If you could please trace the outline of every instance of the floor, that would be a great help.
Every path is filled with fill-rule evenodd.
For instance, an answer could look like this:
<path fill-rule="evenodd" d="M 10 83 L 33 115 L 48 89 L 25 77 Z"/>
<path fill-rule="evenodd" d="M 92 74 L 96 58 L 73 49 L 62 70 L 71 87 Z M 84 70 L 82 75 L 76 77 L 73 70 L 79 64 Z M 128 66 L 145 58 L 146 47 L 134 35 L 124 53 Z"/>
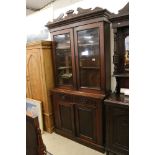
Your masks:
<path fill-rule="evenodd" d="M 48 151 L 54 155 L 107 155 L 102 153 L 101 153 L 85 146 L 73 141 L 69 139 L 59 135 L 55 133 L 49 134 L 51 133 L 44 132 L 42 135 L 43 140 L 45 145 L 46 145 L 47 151 Z"/>

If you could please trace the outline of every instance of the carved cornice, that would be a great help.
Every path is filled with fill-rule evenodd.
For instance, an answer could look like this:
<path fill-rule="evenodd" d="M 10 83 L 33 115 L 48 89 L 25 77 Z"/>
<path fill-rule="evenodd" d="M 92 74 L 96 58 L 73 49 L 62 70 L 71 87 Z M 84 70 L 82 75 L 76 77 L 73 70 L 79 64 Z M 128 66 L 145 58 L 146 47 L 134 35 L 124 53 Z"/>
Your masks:
<path fill-rule="evenodd" d="M 119 10 L 118 14 L 116 14 L 112 13 L 109 19 L 112 23 L 113 27 L 114 28 L 126 26 L 130 25 L 129 24 L 129 3 L 127 3 L 123 8 Z"/>
<path fill-rule="evenodd" d="M 118 14 L 116 14 L 112 13 L 110 19 L 110 21 L 119 20 L 120 19 L 129 18 L 129 1 L 123 8 L 118 11 Z"/>
<path fill-rule="evenodd" d="M 107 19 L 109 18 L 111 14 L 112 13 L 108 11 L 108 10 L 100 8 L 101 7 L 97 7 L 93 9 L 91 8 L 87 9 L 83 9 L 79 7 L 78 9 L 77 7 L 77 14 L 73 12 L 75 11 L 74 10 L 70 10 L 66 12 L 66 15 L 63 14 L 65 13 L 61 13 L 57 18 L 52 21 L 54 22 L 50 22 L 50 20 L 45 26 L 49 28 L 57 27 L 61 25 L 66 25 L 74 22 L 83 21 L 83 20 L 95 18 L 100 17 L 106 17 Z"/>
<path fill-rule="evenodd" d="M 123 16 L 129 15 L 129 3 L 127 3 L 123 8 L 118 11 L 118 14 L 116 14 L 112 13 L 111 16 L 111 20 L 113 18 L 117 18 Z"/>

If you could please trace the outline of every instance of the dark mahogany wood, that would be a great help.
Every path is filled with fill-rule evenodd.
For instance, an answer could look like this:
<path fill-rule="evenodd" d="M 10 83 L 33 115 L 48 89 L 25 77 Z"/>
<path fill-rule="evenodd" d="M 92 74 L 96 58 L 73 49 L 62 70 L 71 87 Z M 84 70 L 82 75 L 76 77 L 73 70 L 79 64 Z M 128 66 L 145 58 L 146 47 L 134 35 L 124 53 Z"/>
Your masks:
<path fill-rule="evenodd" d="M 114 31 L 114 54 L 113 58 L 114 68 L 114 73 L 113 73 L 116 78 L 117 85 L 116 86 L 116 93 L 119 94 L 120 92 L 120 88 L 129 88 L 129 67 L 127 71 L 125 68 L 125 64 L 124 66 L 125 58 L 125 37 L 128 36 L 129 36 L 129 3 L 128 3 L 120 10 L 119 10 L 118 14 L 111 14 L 110 21 L 112 22 L 112 26 Z"/>
<path fill-rule="evenodd" d="M 104 98 L 102 94 L 99 98 L 99 94 L 92 96 L 89 93 L 85 93 L 83 94 L 88 94 L 90 95 L 82 95 L 83 93 L 78 91 L 70 91 L 68 90 L 64 92 L 63 90 L 57 89 L 53 91 L 53 101 L 54 107 L 55 113 L 54 111 L 55 123 L 56 129 L 54 130 L 58 133 L 62 135 L 72 139 L 85 145 L 93 148 L 102 152 L 104 152 L 104 145 L 103 147 L 104 142 L 103 142 L 105 134 L 103 134 L 104 131 L 102 119 L 103 117 L 103 102 Z"/>
<path fill-rule="evenodd" d="M 54 97 L 54 103 L 56 102 L 56 104 L 54 104 L 55 109 L 55 122 L 56 127 L 60 129 L 64 132 L 69 135 L 75 135 L 75 131 L 74 118 L 74 109 L 73 105 L 74 106 L 72 98 L 73 97 L 65 94 L 55 94 Z"/>
<path fill-rule="evenodd" d="M 86 97 L 90 98 L 95 99 L 103 100 L 104 99 L 106 95 L 102 94 L 95 93 L 97 94 L 93 93 L 89 93 L 75 90 L 67 90 L 56 88 L 51 91 L 54 92 L 50 94 L 52 95 L 54 93 L 60 93 L 74 95 L 81 97 L 83 96 Z"/>
<path fill-rule="evenodd" d="M 26 155 L 53 155 L 49 153 L 48 153 L 46 149 L 46 147 L 43 142 L 41 134 L 41 129 L 40 131 L 38 117 L 34 117 L 26 115 Z"/>
<path fill-rule="evenodd" d="M 46 25 L 49 29 L 54 29 L 52 28 L 60 27 L 66 25 L 68 25 L 72 23 L 85 21 L 91 19 L 102 17 L 106 17 L 103 19 L 109 18 L 111 14 L 112 13 L 107 10 L 108 9 L 103 9 L 98 7 L 92 10 L 90 9 L 85 10 L 87 9 L 78 8 L 77 10 L 78 12 L 77 14 L 73 14 L 73 11 L 71 11 L 73 15 L 68 14 L 67 12 L 67 16 L 67 17 L 63 15 L 65 14 L 60 14 L 60 17 L 59 15 L 58 20 L 56 19 L 52 20 L 54 21 L 52 22 L 49 21 Z M 84 10 L 86 11 L 81 11 Z M 69 18 L 68 16 L 69 15 Z"/>
<path fill-rule="evenodd" d="M 90 106 L 86 105 L 76 104 L 75 110 L 76 120 L 77 136 L 78 137 L 82 139 L 84 139 L 89 141 L 96 142 L 97 135 L 96 134 L 96 125 L 97 127 L 96 122 L 97 124 L 96 119 L 96 107 L 94 106 Z"/>
<path fill-rule="evenodd" d="M 99 59 L 100 63 L 100 81 L 101 81 L 100 85 L 100 89 L 95 92 L 101 92 L 101 90 L 105 90 L 105 71 L 104 67 L 105 62 L 104 49 L 104 40 L 103 42 L 104 37 L 104 33 L 103 28 L 104 30 L 103 22 L 97 22 L 99 23 L 95 23 L 87 25 L 80 26 L 75 28 L 74 31 L 75 37 L 74 35 L 75 39 L 75 48 L 76 56 L 76 60 L 77 80 L 78 78 L 77 82 L 79 90 L 84 91 L 90 91 L 88 92 L 92 91 L 89 89 L 80 87 L 79 72 L 79 63 L 78 58 L 79 60 L 78 54 L 79 56 L 78 52 L 78 48 L 77 33 L 78 31 L 91 29 L 94 28 L 98 28 L 100 33 L 99 37 L 100 43 L 99 41 L 100 45 L 100 61 Z M 91 90 L 94 91 L 96 90 Z"/>
<path fill-rule="evenodd" d="M 71 48 L 72 62 L 73 81 L 73 85 L 71 86 L 66 86 L 58 85 L 58 81 L 56 80 L 58 80 L 56 76 L 54 76 L 55 78 L 56 83 L 55 81 L 55 87 L 61 87 L 59 88 L 70 89 L 68 88 L 72 89 L 76 89 L 76 80 L 75 69 L 75 65 L 74 56 L 75 58 L 74 53 L 74 49 L 73 34 L 73 30 L 71 29 L 68 29 L 64 30 L 55 32 L 54 31 L 51 35 L 53 41 L 53 37 L 56 35 L 58 35 L 68 33 L 70 36 L 71 46 L 70 44 Z M 54 67 L 55 75 L 59 75 L 57 74 L 56 65 L 56 59 L 55 54 L 56 56 L 55 50 L 56 46 L 56 42 L 55 41 L 55 46 L 54 46 L 55 48 L 53 50 L 54 54 L 53 55 L 53 63 Z"/>
<path fill-rule="evenodd" d="M 105 105 L 106 115 L 106 150 L 109 154 L 120 155 L 128 155 L 129 153 L 129 102 L 127 97 L 125 97 L 122 95 L 116 96 L 118 95 L 113 95 L 104 101 Z"/>
<path fill-rule="evenodd" d="M 73 10 L 67 11 L 66 15 L 62 14 L 56 19 L 46 25 L 50 31 L 52 40 L 54 41 L 53 35 L 69 33 L 71 41 L 72 64 L 73 78 L 73 87 L 69 87 L 64 85 L 56 85 L 51 94 L 53 99 L 55 131 L 60 134 L 64 136 L 74 140 L 89 147 L 93 148 L 102 152 L 104 152 L 105 139 L 104 114 L 104 109 L 103 102 L 106 96 L 110 92 L 111 86 L 111 69 L 110 62 L 111 64 L 110 55 L 110 25 L 109 18 L 111 14 L 108 10 L 97 7 L 92 10 L 91 8 L 87 9 L 77 8 L 78 13 L 76 15 Z M 91 81 L 92 85 L 82 85 L 80 79 L 79 70 L 79 63 L 80 65 L 78 54 L 78 38 L 77 32 L 81 30 L 88 30 L 98 28 L 98 40 L 99 44 L 97 50 L 99 49 L 99 62 L 96 66 L 82 66 L 90 72 L 92 71 L 92 67 L 94 67 L 96 73 L 97 68 L 99 70 L 98 77 L 95 75 L 92 80 L 88 77 L 82 80 L 87 82 L 89 80 Z M 54 67 L 56 68 L 56 60 L 55 53 L 56 49 L 55 47 L 53 54 Z M 55 68 L 55 79 L 57 82 L 57 73 Z M 94 81 L 97 81 L 95 86 L 93 84 Z M 93 48 L 97 48 L 93 45 L 91 45 Z"/>

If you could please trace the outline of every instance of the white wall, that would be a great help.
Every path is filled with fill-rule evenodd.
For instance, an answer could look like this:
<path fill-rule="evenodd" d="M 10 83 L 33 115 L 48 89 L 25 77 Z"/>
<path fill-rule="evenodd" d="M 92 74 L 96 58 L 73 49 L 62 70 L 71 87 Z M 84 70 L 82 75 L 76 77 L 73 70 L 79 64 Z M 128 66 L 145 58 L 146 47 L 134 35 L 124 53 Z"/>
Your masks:
<path fill-rule="evenodd" d="M 129 1 L 127 0 L 58 0 L 53 3 L 52 3 L 45 8 L 37 12 L 31 14 L 26 17 L 27 34 L 27 38 L 30 40 L 37 40 L 39 39 L 50 40 L 50 37 L 46 30 L 47 30 L 45 26 L 48 21 L 53 21 L 53 18 L 57 18 L 61 13 L 64 13 L 65 14 L 68 10 L 72 9 L 76 11 L 78 7 L 87 8 L 93 8 L 98 7 L 105 8 L 112 12 L 117 13 L 119 9 L 120 9 Z"/>
<path fill-rule="evenodd" d="M 50 36 L 47 30 L 44 25 L 49 21 L 53 21 L 53 19 L 58 17 L 61 13 L 64 13 L 65 14 L 68 10 L 73 9 L 75 13 L 78 7 L 85 8 L 90 8 L 101 7 L 101 8 L 109 10 L 110 12 L 117 13 L 118 11 L 119 10 L 127 4 L 128 0 L 58 0 L 53 3 L 52 3 L 45 8 L 41 10 L 26 17 L 27 31 L 27 37 L 29 41 L 36 40 L 51 40 Z M 111 75 L 113 74 L 113 70 L 114 68 L 112 60 L 113 60 L 114 43 L 113 36 L 113 31 L 111 27 Z M 114 91 L 116 83 L 115 80 L 115 78 L 111 76 L 111 90 Z"/>
<path fill-rule="evenodd" d="M 34 11 L 29 9 L 26 9 L 26 15 L 28 15 L 34 13 Z"/>
<path fill-rule="evenodd" d="M 104 9 L 105 9 L 105 8 L 114 13 L 117 13 L 119 9 L 120 9 L 124 6 L 126 5 L 129 0 L 59 0 L 53 3 L 54 7 L 54 18 L 55 18 L 60 15 L 59 14 L 63 12 L 64 13 L 69 10 L 71 9 L 75 10 L 79 7 L 86 8 L 91 8 L 100 7 Z M 73 5 L 73 2 L 77 2 L 75 3 Z M 70 4 L 67 3 L 71 2 L 70 3 Z"/>

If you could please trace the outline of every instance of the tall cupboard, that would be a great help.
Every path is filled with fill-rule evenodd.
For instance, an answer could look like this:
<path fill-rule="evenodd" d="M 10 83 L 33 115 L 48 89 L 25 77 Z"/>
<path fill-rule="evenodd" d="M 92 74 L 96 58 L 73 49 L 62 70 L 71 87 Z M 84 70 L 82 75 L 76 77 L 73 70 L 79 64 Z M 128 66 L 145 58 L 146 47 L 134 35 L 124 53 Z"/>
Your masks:
<path fill-rule="evenodd" d="M 35 42 L 27 43 L 26 50 L 26 97 L 42 101 L 43 117 L 44 130 L 48 132 L 53 132 L 53 118 L 52 105 L 52 101 L 50 95 L 50 91 L 54 86 L 53 74 L 52 59 L 51 50 L 52 52 L 52 42 L 50 41 L 39 41 Z"/>
<path fill-rule="evenodd" d="M 98 7 L 94 9 L 86 9 L 78 8 L 75 14 L 73 10 L 68 10 L 65 17 L 63 13 L 56 19 L 52 22 L 48 22 L 46 26 L 47 26 L 51 34 L 52 41 L 55 43 L 53 47 L 53 57 L 55 85 L 51 92 L 53 101 L 54 115 L 55 131 L 60 134 L 81 143 L 98 150 L 104 152 L 105 127 L 104 124 L 104 110 L 103 101 L 106 96 L 110 91 L 110 82 L 111 80 L 110 73 L 110 24 L 108 18 L 111 13 L 107 10 Z"/>

